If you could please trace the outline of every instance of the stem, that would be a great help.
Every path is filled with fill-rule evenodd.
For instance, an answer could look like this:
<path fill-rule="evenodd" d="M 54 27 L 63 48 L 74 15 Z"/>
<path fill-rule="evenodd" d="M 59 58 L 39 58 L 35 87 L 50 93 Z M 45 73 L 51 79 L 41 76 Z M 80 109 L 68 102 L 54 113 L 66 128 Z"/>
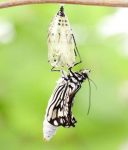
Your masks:
<path fill-rule="evenodd" d="M 87 5 L 105 6 L 116 7 L 128 7 L 128 0 L 10 0 L 6 1 L 0 2 L 0 8 L 4 8 L 23 5 L 37 4 L 52 3 L 57 3 L 72 4 Z"/>

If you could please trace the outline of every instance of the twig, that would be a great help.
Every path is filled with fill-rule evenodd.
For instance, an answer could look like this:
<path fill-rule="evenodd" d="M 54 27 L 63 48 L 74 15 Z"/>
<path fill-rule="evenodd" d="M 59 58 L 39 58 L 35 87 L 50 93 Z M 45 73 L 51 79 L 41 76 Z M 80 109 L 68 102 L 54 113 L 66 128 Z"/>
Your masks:
<path fill-rule="evenodd" d="M 59 3 L 72 4 L 87 5 L 92 5 L 103 6 L 118 7 L 128 7 L 128 0 L 10 0 L 6 1 L 0 2 L 0 8 L 14 7 L 15 6 L 24 5 L 37 4 L 52 3 Z"/>

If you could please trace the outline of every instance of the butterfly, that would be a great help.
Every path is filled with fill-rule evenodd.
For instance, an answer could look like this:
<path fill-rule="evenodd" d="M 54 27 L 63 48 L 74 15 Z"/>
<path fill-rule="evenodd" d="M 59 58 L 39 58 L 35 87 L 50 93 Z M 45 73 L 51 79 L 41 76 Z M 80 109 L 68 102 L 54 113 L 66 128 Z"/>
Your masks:
<path fill-rule="evenodd" d="M 53 19 L 49 27 L 48 34 L 48 61 L 51 65 L 53 67 L 52 70 L 55 68 L 62 67 L 62 68 L 65 67 L 69 68 L 74 66 L 80 63 L 81 63 L 81 58 L 75 41 L 75 37 L 74 36 L 71 28 L 70 25 L 68 18 L 65 14 L 64 11 L 64 7 L 62 6 L 61 5 L 60 9 Z M 79 58 L 79 60 L 76 64 L 76 59 L 77 55 Z"/>
<path fill-rule="evenodd" d="M 90 70 L 85 70 L 77 72 L 73 72 L 70 68 L 69 70 L 69 74 L 65 75 L 64 73 L 62 76 L 57 82 L 56 88 L 55 89 L 48 103 L 48 105 L 46 111 L 45 118 L 43 124 L 43 129 L 44 139 L 48 141 L 49 140 L 55 135 L 56 131 L 59 126 L 68 127 L 75 127 L 76 122 L 77 122 L 75 118 L 72 113 L 72 108 L 74 100 L 74 98 L 76 94 L 80 89 L 81 88 L 81 84 L 87 79 L 89 79 L 88 75 L 89 75 Z"/>

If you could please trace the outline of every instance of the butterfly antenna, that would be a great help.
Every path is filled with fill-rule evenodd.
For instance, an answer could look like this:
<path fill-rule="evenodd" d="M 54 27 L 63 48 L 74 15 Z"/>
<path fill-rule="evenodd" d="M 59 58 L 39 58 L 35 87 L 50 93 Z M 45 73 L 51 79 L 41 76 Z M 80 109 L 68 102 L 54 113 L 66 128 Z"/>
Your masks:
<path fill-rule="evenodd" d="M 97 91 L 98 88 L 96 84 L 92 79 L 88 77 L 88 79 L 92 82 L 96 89 Z"/>
<path fill-rule="evenodd" d="M 94 86 L 95 86 L 96 90 L 99 88 L 97 87 L 96 83 L 93 80 L 88 77 L 87 79 L 89 84 L 89 107 L 88 107 L 88 112 L 87 112 L 87 115 L 89 115 L 90 109 L 91 108 L 91 82 L 93 83 Z M 90 81 L 92 81 L 90 82 Z"/>
<path fill-rule="evenodd" d="M 87 78 L 89 85 L 89 104 L 87 114 L 88 116 L 90 111 L 91 105 L 91 87 L 90 80 L 91 79 Z"/>

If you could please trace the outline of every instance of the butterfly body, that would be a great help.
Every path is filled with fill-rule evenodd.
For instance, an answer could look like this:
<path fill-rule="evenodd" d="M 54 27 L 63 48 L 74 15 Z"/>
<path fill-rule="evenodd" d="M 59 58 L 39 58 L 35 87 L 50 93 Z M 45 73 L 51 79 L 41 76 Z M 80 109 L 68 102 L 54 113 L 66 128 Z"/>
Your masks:
<path fill-rule="evenodd" d="M 74 100 L 74 98 L 76 94 L 79 90 L 81 87 L 82 82 L 88 78 L 88 75 L 89 71 L 87 70 L 83 70 L 85 71 L 78 72 L 74 72 L 70 71 L 70 72 L 67 76 L 63 76 L 59 79 L 56 87 L 48 103 L 48 106 L 46 111 L 45 120 L 44 122 L 47 122 L 53 126 L 57 128 L 57 127 L 61 126 L 66 127 L 75 127 L 75 123 L 77 122 L 75 118 L 72 114 L 72 108 Z M 55 134 L 51 134 L 50 138 Z M 48 139 L 47 137 L 44 138 Z M 46 132 L 45 129 L 44 132 Z"/>

